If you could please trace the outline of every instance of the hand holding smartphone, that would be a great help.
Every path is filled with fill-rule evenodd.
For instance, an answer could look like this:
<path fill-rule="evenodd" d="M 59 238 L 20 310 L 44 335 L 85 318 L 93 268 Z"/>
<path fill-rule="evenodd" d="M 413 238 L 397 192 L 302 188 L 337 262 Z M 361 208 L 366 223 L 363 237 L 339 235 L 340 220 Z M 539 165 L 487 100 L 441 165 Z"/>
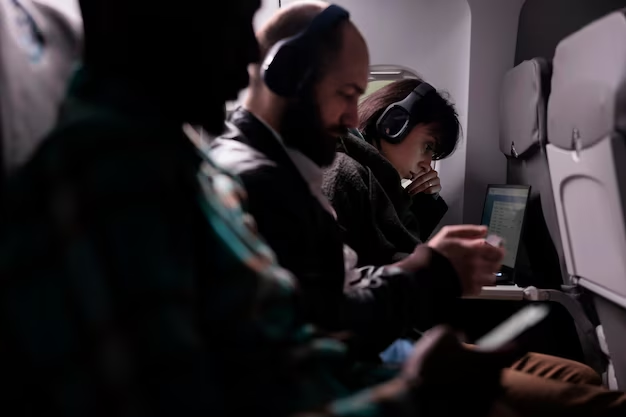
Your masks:
<path fill-rule="evenodd" d="M 503 246 L 503 239 L 500 237 L 494 234 L 490 234 L 486 237 L 485 241 L 492 246 L 499 247 Z"/>

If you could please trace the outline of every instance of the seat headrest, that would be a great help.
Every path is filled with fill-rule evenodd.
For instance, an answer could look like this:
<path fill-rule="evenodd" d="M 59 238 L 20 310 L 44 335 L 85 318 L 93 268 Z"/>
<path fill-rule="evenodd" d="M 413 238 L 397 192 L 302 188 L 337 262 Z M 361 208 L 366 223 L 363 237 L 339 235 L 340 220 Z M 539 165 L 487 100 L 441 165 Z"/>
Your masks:
<path fill-rule="evenodd" d="M 532 149 L 536 149 L 540 146 L 544 146 L 546 142 L 546 121 L 547 103 L 550 87 L 551 66 L 546 59 L 536 58 L 521 63 L 506 74 L 503 83 L 500 104 L 500 149 L 506 156 L 521 157 Z"/>
<path fill-rule="evenodd" d="M 626 42 L 626 17 L 623 10 L 608 15 L 590 24 L 562 41 L 557 47 L 554 60 L 554 72 L 552 80 L 552 92 L 548 107 L 548 134 L 551 144 L 563 149 L 573 150 L 577 141 L 579 149 L 590 147 L 615 130 L 626 130 Z"/>

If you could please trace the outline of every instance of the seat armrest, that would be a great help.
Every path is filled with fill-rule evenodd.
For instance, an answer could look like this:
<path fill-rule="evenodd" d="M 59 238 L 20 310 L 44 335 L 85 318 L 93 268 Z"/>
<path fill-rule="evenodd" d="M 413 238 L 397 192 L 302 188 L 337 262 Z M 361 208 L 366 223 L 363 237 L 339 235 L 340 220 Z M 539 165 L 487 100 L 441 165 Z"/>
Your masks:
<path fill-rule="evenodd" d="M 485 286 L 479 295 L 475 296 L 463 297 L 469 299 L 503 300 L 518 301 L 548 301 L 557 303 L 563 306 L 573 318 L 585 358 L 586 363 L 600 374 L 604 373 L 604 361 L 603 354 L 600 347 L 596 330 L 587 316 L 579 302 L 565 292 L 554 290 L 546 290 L 533 287 L 522 288 L 515 285 L 499 285 L 495 286 Z"/>
<path fill-rule="evenodd" d="M 524 288 L 519 287 L 515 285 L 498 285 L 496 286 L 487 286 L 483 287 L 480 294 L 476 296 L 466 296 L 462 298 L 470 299 L 512 300 L 524 300 Z"/>

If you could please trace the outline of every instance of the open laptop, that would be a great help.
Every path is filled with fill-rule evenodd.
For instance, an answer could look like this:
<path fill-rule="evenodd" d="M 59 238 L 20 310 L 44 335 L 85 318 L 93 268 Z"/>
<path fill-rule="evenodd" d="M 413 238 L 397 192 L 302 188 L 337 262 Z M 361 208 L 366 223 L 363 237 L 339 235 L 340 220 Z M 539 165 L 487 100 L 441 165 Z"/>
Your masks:
<path fill-rule="evenodd" d="M 504 240 L 503 244 L 506 251 L 501 270 L 497 275 L 497 284 L 514 284 L 515 268 L 518 256 L 527 205 L 530 194 L 531 187 L 526 185 L 498 185 L 490 184 L 487 188 L 483 211 L 481 224 L 488 226 L 489 233 L 498 235 Z"/>

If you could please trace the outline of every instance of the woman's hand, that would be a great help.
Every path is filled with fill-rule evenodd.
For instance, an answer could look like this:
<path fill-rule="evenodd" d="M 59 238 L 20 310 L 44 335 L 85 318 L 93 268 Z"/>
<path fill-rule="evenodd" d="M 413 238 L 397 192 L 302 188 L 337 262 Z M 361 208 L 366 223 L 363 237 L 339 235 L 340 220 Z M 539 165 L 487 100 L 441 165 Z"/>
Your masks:
<path fill-rule="evenodd" d="M 433 169 L 429 169 L 428 171 L 425 171 L 418 175 L 413 181 L 407 188 L 408 193 L 412 196 L 421 193 L 430 194 L 434 194 L 439 193 L 442 189 L 439 176 L 437 171 Z"/>

